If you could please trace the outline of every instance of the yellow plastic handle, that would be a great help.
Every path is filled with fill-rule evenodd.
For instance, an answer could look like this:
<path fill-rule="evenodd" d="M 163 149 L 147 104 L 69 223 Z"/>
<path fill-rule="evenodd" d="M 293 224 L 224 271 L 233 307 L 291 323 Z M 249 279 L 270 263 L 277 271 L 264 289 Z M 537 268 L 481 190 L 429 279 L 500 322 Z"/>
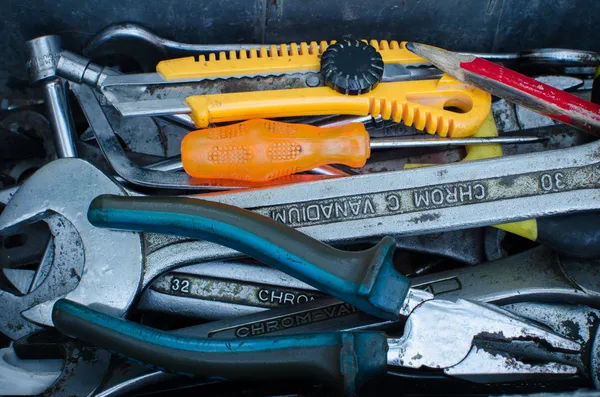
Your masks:
<path fill-rule="evenodd" d="M 458 137 L 470 136 L 480 127 L 491 108 L 491 96 L 484 91 L 468 86 L 446 75 L 439 80 L 425 80 L 381 83 L 372 91 L 364 95 L 350 96 L 339 93 L 328 87 L 307 88 L 295 89 L 193 96 L 187 98 L 186 102 L 192 110 L 192 118 L 199 127 L 204 128 L 210 124 L 257 118 L 269 118 L 316 115 L 343 114 L 365 116 L 370 114 L 375 117 L 381 115 L 383 119 L 414 125 L 417 129 L 441 136 Z"/>
<path fill-rule="evenodd" d="M 304 72 L 309 71 L 318 72 L 320 68 L 320 56 L 327 48 L 331 42 L 322 41 L 318 43 L 314 41 L 309 43 L 305 42 L 266 46 L 255 49 L 213 53 L 207 56 L 189 57 L 160 61 L 155 69 L 167 80 L 240 76 L 265 75 L 278 75 L 284 73 Z M 419 65 L 429 63 L 405 48 L 406 42 L 371 40 L 367 42 L 380 53 L 385 64 Z"/>
<path fill-rule="evenodd" d="M 257 119 L 231 125 L 192 132 L 185 136 L 181 148 L 181 156 L 185 171 L 194 178 L 218 178 L 251 181 L 266 181 L 332 163 L 343 164 L 356 168 L 364 166 L 370 154 L 369 135 L 362 123 L 353 123 L 334 128 L 321 128 L 307 125 L 284 123 L 261 119 Z"/>

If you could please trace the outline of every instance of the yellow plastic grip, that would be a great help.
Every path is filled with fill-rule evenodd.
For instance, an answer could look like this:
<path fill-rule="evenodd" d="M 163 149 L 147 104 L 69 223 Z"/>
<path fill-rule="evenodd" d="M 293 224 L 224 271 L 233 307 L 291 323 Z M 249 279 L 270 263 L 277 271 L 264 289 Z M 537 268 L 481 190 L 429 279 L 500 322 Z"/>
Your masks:
<path fill-rule="evenodd" d="M 197 58 L 189 57 L 160 61 L 155 69 L 167 80 L 223 77 L 249 75 L 276 75 L 284 73 L 302 72 L 311 71 L 318 72 L 320 68 L 320 56 L 333 41 L 329 42 L 324 41 L 318 42 L 314 41 L 309 43 L 305 42 L 267 46 L 263 46 L 257 49 L 212 53 L 207 56 L 201 55 Z M 385 64 L 396 64 L 415 65 L 429 63 L 405 48 L 406 42 L 369 40 L 369 44 L 379 51 Z"/>
<path fill-rule="evenodd" d="M 364 166 L 370 154 L 369 135 L 362 123 L 353 123 L 333 128 L 321 128 L 307 125 L 284 123 L 261 119 L 256 119 L 232 125 L 191 132 L 183 140 L 181 147 L 181 156 L 185 171 L 194 178 L 218 178 L 251 181 L 266 181 L 332 163 L 343 164 L 357 168 Z"/>
<path fill-rule="evenodd" d="M 383 119 L 412 125 L 431 134 L 437 133 L 441 137 L 463 137 L 472 135 L 483 123 L 491 107 L 491 95 L 483 91 L 466 85 L 445 74 L 440 80 L 425 80 L 381 83 L 367 94 L 352 96 L 339 93 L 328 87 L 323 87 L 192 96 L 185 101 L 192 110 L 191 117 L 200 128 L 205 128 L 211 123 L 228 122 L 247 119 L 342 114 L 363 116 L 370 115 L 375 117 L 381 115 Z"/>

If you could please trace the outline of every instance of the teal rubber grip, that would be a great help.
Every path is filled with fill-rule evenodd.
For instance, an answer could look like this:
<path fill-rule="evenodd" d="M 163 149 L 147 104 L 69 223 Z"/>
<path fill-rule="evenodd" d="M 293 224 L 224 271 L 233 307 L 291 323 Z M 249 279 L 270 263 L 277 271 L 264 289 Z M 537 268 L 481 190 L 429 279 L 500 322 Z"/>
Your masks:
<path fill-rule="evenodd" d="M 363 311 L 383 319 L 398 320 L 399 313 L 409 289 L 409 280 L 395 270 L 392 259 L 395 248 L 395 239 L 386 236 L 374 247 L 361 251 L 345 251 L 334 248 L 283 224 L 247 210 L 228 205 L 193 198 L 173 197 L 132 197 L 105 195 L 95 198 L 89 207 L 88 219 L 95 226 L 114 229 L 161 233 L 203 239 L 235 249 L 313 286 L 324 292 L 351 304 Z"/>
<path fill-rule="evenodd" d="M 236 339 L 217 339 L 182 337 L 118 318 L 112 317 L 72 301 L 62 299 L 55 303 L 52 315 L 54 325 L 62 333 L 128 358 L 132 360 L 163 371 L 212 378 L 232 380 L 316 379 L 338 389 L 343 389 L 345 395 L 357 395 L 360 387 L 367 379 L 385 374 L 387 367 L 387 342 L 384 332 L 337 332 L 270 337 L 260 337 Z"/>

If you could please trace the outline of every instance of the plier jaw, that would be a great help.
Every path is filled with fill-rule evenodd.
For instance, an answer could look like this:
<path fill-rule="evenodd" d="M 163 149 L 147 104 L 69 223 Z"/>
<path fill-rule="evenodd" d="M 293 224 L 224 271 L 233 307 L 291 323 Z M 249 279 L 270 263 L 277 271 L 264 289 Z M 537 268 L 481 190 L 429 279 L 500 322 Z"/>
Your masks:
<path fill-rule="evenodd" d="M 426 300 L 417 306 L 408 316 L 402 337 L 395 339 L 388 338 L 388 365 L 418 369 L 422 368 L 441 369 L 446 375 L 479 379 L 489 382 L 497 375 L 495 381 L 502 381 L 525 374 L 531 375 L 553 373 L 564 375 L 576 374 L 581 364 L 572 358 L 581 355 L 581 345 L 574 341 L 496 306 L 485 303 L 460 299 L 455 302 L 444 300 Z M 527 358 L 527 349 L 510 349 L 512 345 L 528 342 L 536 346 L 536 353 Z M 491 343 L 495 348 L 491 349 L 487 345 Z M 518 355 L 510 354 L 518 350 Z M 529 364 L 535 360 L 538 364 Z"/>

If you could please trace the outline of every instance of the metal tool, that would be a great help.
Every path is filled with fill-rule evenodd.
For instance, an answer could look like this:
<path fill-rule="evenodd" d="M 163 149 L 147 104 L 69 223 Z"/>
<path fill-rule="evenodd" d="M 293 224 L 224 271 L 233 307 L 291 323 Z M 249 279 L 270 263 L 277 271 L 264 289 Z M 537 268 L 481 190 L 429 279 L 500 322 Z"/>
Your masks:
<path fill-rule="evenodd" d="M 400 231 L 407 235 L 478 226 L 548 215 L 598 209 L 597 190 L 600 183 L 596 153 L 598 142 L 575 148 L 458 164 L 370 175 L 363 175 L 313 183 L 269 188 L 268 195 L 262 190 L 220 194 L 206 198 L 237 205 L 310 233 L 318 230 L 313 236 L 325 241 L 333 234 L 348 242 L 363 235 L 366 229 L 379 236 Z M 597 256 L 598 243 L 597 212 L 568 218 L 550 217 L 538 220 L 537 241 L 552 241 L 553 248 L 577 255 Z M 577 237 L 571 233 L 583 233 Z M 378 186 L 385 186 L 384 192 Z"/>
<path fill-rule="evenodd" d="M 283 335 L 304 332 L 344 331 L 366 329 L 382 329 L 389 328 L 389 322 L 379 321 L 332 298 L 326 298 L 321 301 L 291 307 L 270 310 L 259 314 L 234 318 L 173 331 L 173 333 L 185 336 L 216 338 L 243 338 L 262 335 L 268 329 L 267 335 Z M 136 363 L 113 359 L 110 369 L 92 371 L 80 374 L 75 366 L 66 368 L 51 388 L 52 392 L 73 395 L 83 380 L 89 387 L 89 391 L 78 390 L 77 396 L 92 396 L 113 397 L 145 387 L 174 379 L 177 375 L 153 370 Z M 508 310 L 551 327 L 554 331 L 563 335 L 569 335 L 584 346 L 584 350 L 594 342 L 594 331 L 596 320 L 600 315 L 597 310 L 586 307 L 525 302 L 503 306 Z M 81 354 L 73 358 L 68 354 L 64 357 L 68 363 L 78 363 L 81 358 Z M 86 357 L 96 357 L 97 348 L 87 347 Z M 403 376 L 391 367 L 388 371 L 389 376 Z M 419 379 L 419 375 L 411 374 L 412 380 Z M 410 387 L 410 381 L 405 381 L 405 387 Z M 287 326 L 274 327 L 283 322 Z M 195 382 L 204 382 L 200 378 Z M 97 389 L 97 385 L 102 384 L 101 388 Z M 252 329 L 258 332 L 247 332 Z M 445 382 L 452 380 L 446 377 Z"/>
<path fill-rule="evenodd" d="M 12 111 L 20 109 L 27 108 L 44 104 L 46 102 L 42 99 L 29 99 L 5 98 L 0 101 L 0 111 Z"/>
<path fill-rule="evenodd" d="M 11 345 L 9 347 L 0 349 L 0 392 L 3 395 L 35 395 L 43 392 L 57 379 L 61 372 L 63 361 L 58 359 L 50 360 L 21 360 L 15 353 Z"/>
<path fill-rule="evenodd" d="M 23 186 L 7 190 L 5 194 L 7 205 L 0 218 L 0 232 L 11 233 L 22 225 L 39 220 L 42 215 L 51 212 L 56 213 L 57 222 L 70 231 L 61 233 L 51 227 L 50 230 L 54 237 L 54 253 L 51 275 L 60 274 L 74 283 L 65 286 L 49 275 L 31 294 L 20 297 L 5 291 L 0 291 L 0 296 L 7 300 L 7 310 L 0 314 L 1 331 L 14 340 L 40 329 L 35 324 L 51 325 L 50 312 L 53 301 L 65 293 L 71 299 L 91 304 L 99 303 L 113 307 L 116 313 L 123 313 L 129 308 L 140 288 L 144 288 L 157 276 L 165 271 L 189 264 L 219 259 L 239 258 L 240 253 L 211 243 L 147 234 L 143 236 L 145 249 L 143 253 L 141 237 L 130 233 L 118 234 L 92 227 L 80 214 L 85 213 L 91 200 L 98 195 L 108 193 L 125 194 L 124 190 L 95 167 L 81 159 L 67 159 L 52 162 L 39 170 L 27 180 Z M 472 264 L 481 262 L 481 238 L 477 231 L 469 231 L 440 235 L 403 238 L 397 240 L 398 247 L 442 255 Z M 328 241 L 334 244 L 346 243 L 346 239 L 337 240 L 335 235 L 330 235 Z M 376 236 L 366 232 L 359 241 L 372 241 Z M 82 268 L 74 273 L 69 269 L 76 259 Z M 262 202 L 262 197 L 257 197 L 256 206 Z"/>
<path fill-rule="evenodd" d="M 83 54 L 92 58 L 110 55 L 124 55 L 135 60 L 144 72 L 153 72 L 158 62 L 162 60 L 188 56 L 207 55 L 211 53 L 226 52 L 231 50 L 248 49 L 254 48 L 258 50 L 261 45 L 255 44 L 224 44 L 212 45 L 183 43 L 161 37 L 140 25 L 129 23 L 119 23 L 107 27 L 95 35 L 86 45 L 83 49 Z M 568 49 L 546 48 L 528 50 L 515 53 L 460 53 L 464 55 L 472 55 L 511 67 L 524 66 L 579 67 L 600 65 L 600 55 L 595 52 Z"/>
<path fill-rule="evenodd" d="M 138 167 L 128 159 L 97 99 L 92 89 L 83 85 L 71 84 L 70 87 L 82 108 L 87 119 L 106 158 L 118 175 L 133 185 L 156 188 L 183 190 L 224 190 L 251 187 L 264 186 L 265 183 L 242 182 L 233 180 L 192 178 L 183 172 L 166 172 L 162 170 L 180 167 L 177 160 L 161 164 L 148 168 Z M 313 181 L 324 176 L 297 175 L 280 180 L 274 183 L 293 183 L 303 181 Z M 265 185 L 274 184 L 270 182 Z"/>
<path fill-rule="evenodd" d="M 250 315 L 209 323 L 173 331 L 176 335 L 195 337 L 218 338 L 244 338 L 262 335 L 268 329 L 267 335 L 283 335 L 305 332 L 345 331 L 367 329 L 389 329 L 391 324 L 371 318 L 369 323 L 369 316 L 357 311 L 348 311 L 327 305 L 329 301 L 336 301 L 330 297 L 325 299 L 292 307 L 268 310 L 255 315 Z M 599 312 L 587 307 L 525 302 L 504 306 L 509 310 L 551 327 L 554 331 L 564 335 L 569 335 L 582 344 L 586 351 L 594 342 L 594 331 Z M 98 396 L 113 397 L 145 387 L 182 377 L 175 374 L 151 370 L 139 364 L 123 361 L 117 361 L 110 375 L 104 380 L 102 389 L 97 391 Z M 433 379 L 430 374 L 423 373 L 419 374 L 398 371 L 398 368 L 389 367 L 387 376 L 403 378 L 403 389 L 407 392 L 413 389 L 422 393 L 436 392 L 431 388 L 419 388 L 420 380 L 431 383 Z M 512 388 L 518 390 L 520 383 L 531 383 L 524 375 L 521 380 L 512 384 Z M 446 384 L 446 389 L 453 378 L 435 376 L 437 380 Z M 573 378 L 570 383 L 584 387 L 588 385 Z M 68 389 L 69 377 L 63 382 L 57 383 Z M 487 393 L 495 393 L 494 388 L 482 384 L 481 387 L 488 387 Z M 550 384 L 557 386 L 556 380 L 552 381 L 546 377 Z M 462 391 L 467 385 L 463 382 L 459 385 Z M 200 383 L 205 380 L 196 378 L 196 382 Z M 258 331 L 254 333 L 246 332 L 251 329 Z M 582 377 L 588 379 L 588 374 L 584 373 Z M 475 383 L 472 388 L 478 387 Z"/>
<path fill-rule="evenodd" d="M 526 340 L 533 330 L 527 331 L 514 323 L 519 320 L 490 307 L 463 300 L 452 302 L 432 299 L 434 295 L 409 287 L 408 280 L 394 271 L 391 259 L 390 240 L 385 238 L 375 248 L 359 252 L 346 252 L 332 249 L 290 228 L 234 207 L 188 199 L 124 198 L 103 196 L 93 200 L 88 213 L 89 221 L 98 226 L 171 233 L 217 241 L 245 252 L 262 261 L 347 302 L 368 313 L 384 319 L 393 319 L 397 316 L 408 318 L 403 338 L 389 341 L 388 364 L 414 368 L 445 368 L 445 373 L 453 372 L 462 376 L 476 377 L 479 369 L 497 367 L 503 379 L 520 372 L 536 373 L 541 369 L 528 366 L 511 366 L 497 355 L 515 335 L 511 332 L 523 332 L 518 339 L 535 350 L 539 349 Z M 219 345 L 202 340 L 190 341 L 200 355 L 196 359 L 188 354 L 184 360 L 164 360 L 168 351 L 144 346 L 150 338 L 153 345 L 173 346 L 171 339 L 161 334 L 111 319 L 77 304 L 61 301 L 55 305 L 53 319 L 56 327 L 70 335 L 93 341 L 92 335 L 103 339 L 100 343 L 105 347 L 114 345 L 129 356 L 167 366 L 179 371 L 206 375 L 220 371 L 208 370 L 211 354 L 221 351 Z M 294 347 L 303 347 L 303 352 L 310 350 L 312 354 L 322 354 L 319 360 L 325 360 L 331 352 L 312 350 L 316 346 L 294 338 L 268 341 L 268 345 L 282 343 L 289 347 L 288 351 L 278 350 L 280 354 L 298 354 Z M 259 351 L 268 356 L 270 351 L 251 343 L 234 347 L 238 354 L 244 351 L 252 362 L 265 362 L 266 358 L 253 355 Z M 475 335 L 485 338 L 490 333 L 503 333 L 504 342 L 481 346 L 471 351 Z M 236 372 L 226 364 L 220 368 L 224 376 L 245 377 L 244 370 Z M 314 368 L 312 360 L 300 358 L 294 364 Z M 132 337 L 143 331 L 149 336 L 142 342 L 134 342 Z M 565 367 L 551 365 L 541 371 L 562 371 Z M 355 386 L 344 383 L 346 390 L 353 391 Z M 137 344 L 135 349 L 128 347 L 126 341 Z M 313 344 L 320 336 L 312 336 Z M 326 345 L 340 343 L 329 340 Z M 576 363 L 559 359 L 560 363 Z M 461 329 L 452 329 L 451 322 Z M 363 351 L 359 355 L 372 355 Z M 497 330 L 486 329 L 490 325 Z"/>
<path fill-rule="evenodd" d="M 58 157 L 77 157 L 77 152 L 74 140 L 75 133 L 70 113 L 63 81 L 55 75 L 56 66 L 59 59 L 61 50 L 61 38 L 57 36 L 42 36 L 25 43 L 25 50 L 28 58 L 27 67 L 31 84 L 41 83 L 44 90 L 44 97 L 54 137 Z"/>
<path fill-rule="evenodd" d="M 494 380 L 502 382 L 528 377 L 553 376 L 573 376 L 585 368 L 579 357 L 581 346 L 575 342 L 549 331 L 501 309 L 463 300 L 452 302 L 437 300 L 427 300 L 410 309 L 403 337 L 399 339 L 385 339 L 384 334 L 376 332 L 350 332 L 295 335 L 280 337 L 246 338 L 242 341 L 234 339 L 184 338 L 114 318 L 72 302 L 63 300 L 56 302 L 52 318 L 58 329 L 68 334 L 117 351 L 130 357 L 183 373 L 224 377 L 228 379 L 268 379 L 310 376 L 344 389 L 347 394 L 354 395 L 366 378 L 381 375 L 389 364 L 401 367 L 418 369 L 424 367 L 443 369 L 444 374 L 472 380 L 483 379 L 486 383 Z M 352 352 L 352 373 L 347 373 L 348 348 Z M 542 359 L 538 364 L 527 364 L 521 361 L 527 357 Z M 502 334 L 503 342 L 493 342 L 493 334 Z M 535 341 L 544 341 L 544 348 Z M 435 325 L 442 323 L 445 330 Z M 450 326 L 453 318 L 456 326 Z"/>
<path fill-rule="evenodd" d="M 40 397 L 66 397 L 70 396 L 85 397 L 92 397 L 101 386 L 104 378 L 110 375 L 111 354 L 106 351 L 100 350 L 79 341 L 63 337 L 55 332 L 43 331 L 18 340 L 13 344 L 16 355 L 22 360 L 62 361 L 63 365 L 59 365 L 59 375 L 53 377 L 57 380 L 50 383 L 41 393 L 36 395 Z"/>
<path fill-rule="evenodd" d="M 204 196 L 206 199 L 235 204 L 294 227 L 322 241 L 336 243 L 370 239 L 388 234 L 399 236 L 473 227 L 566 212 L 598 209 L 598 161 L 596 157 L 598 142 L 584 146 L 556 151 L 452 165 L 327 180 L 314 183 L 269 188 L 268 192 L 257 190 Z M 51 208 L 68 218 L 84 239 L 89 232 L 95 235 L 90 225 L 78 217 L 94 196 L 108 192 L 97 183 L 107 178 L 83 161 L 71 160 L 67 170 L 57 171 L 69 162 L 55 162 L 43 168 L 27 181 L 26 188 L 16 194 L 18 205 L 9 204 L 0 217 L 0 230 L 8 230 Z M 129 287 L 115 288 L 109 304 L 123 312 L 129 307 L 142 277 L 142 288 L 158 275 L 181 265 L 234 257 L 240 253 L 206 242 L 186 241 L 187 250 L 178 250 L 178 244 L 171 244 L 146 256 L 142 276 L 140 254 L 126 267 L 124 258 L 119 258 L 120 277 L 114 277 Z M 596 213 L 569 219 L 552 217 L 538 220 L 538 240 L 548 242 L 556 249 L 594 256 L 599 246 Z M 95 297 L 88 293 L 90 303 L 97 300 L 107 304 L 102 295 L 112 289 L 112 280 L 105 280 L 104 292 Z M 51 302 L 40 303 L 37 309 L 48 325 Z M 84 247 L 112 243 L 105 237 L 102 242 L 84 242 Z M 81 201 L 66 210 L 64 202 L 74 202 L 74 197 L 80 197 Z M 107 248 L 100 251 L 109 256 L 117 250 Z M 95 183 L 86 187 L 77 181 L 91 180 Z M 118 240 L 127 246 L 126 252 L 137 243 L 126 244 L 124 239 Z M 55 185 L 47 186 L 50 179 L 55 180 Z M 101 285 L 97 279 L 88 282 Z M 57 183 L 64 174 L 65 182 Z M 97 263 L 108 262 L 107 257 Z"/>
<path fill-rule="evenodd" d="M 136 309 L 167 314 L 175 314 L 207 319 L 219 319 L 248 314 L 284 306 L 296 305 L 317 299 L 322 299 L 324 295 L 311 286 L 272 268 L 238 261 L 234 262 L 212 262 L 184 267 L 158 277 L 142 295 Z M 411 286 L 431 292 L 435 297 L 452 300 L 460 298 L 499 304 L 527 301 L 575 302 L 593 307 L 600 307 L 600 262 L 596 260 L 577 260 L 567 257 L 559 257 L 546 247 L 538 247 L 523 253 L 472 267 L 462 268 L 411 278 Z"/>
<path fill-rule="evenodd" d="M 382 65 L 376 64 L 372 76 L 380 76 L 372 82 L 367 75 L 358 75 L 351 83 L 366 81 L 362 93 L 374 88 L 368 95 L 342 95 L 324 85 L 337 74 L 324 72 L 321 78 L 320 69 L 321 51 L 325 60 L 326 42 L 308 44 L 261 47 L 259 56 L 255 56 L 256 50 L 224 53 L 220 53 L 218 61 L 213 53 L 204 64 L 196 64 L 192 57 L 160 62 L 157 68 L 160 73 L 134 75 L 110 76 L 99 66 L 75 54 L 63 52 L 57 69 L 58 73 L 71 81 L 100 88 L 105 97 L 125 116 L 144 115 L 163 115 L 189 113 L 197 126 L 205 127 L 212 123 L 247 119 L 328 114 L 380 115 L 385 119 L 402 120 L 408 125 L 415 124 L 416 128 L 443 136 L 467 136 L 473 133 L 483 121 L 489 110 L 490 97 L 480 91 L 453 86 L 452 79 L 435 80 L 441 76 L 437 70 L 418 67 L 423 62 L 417 57 L 413 57 L 396 42 L 371 42 L 372 46 L 359 42 L 358 47 L 353 45 L 333 44 L 330 54 L 334 54 L 338 45 L 346 51 L 357 47 L 357 62 L 363 62 L 361 55 L 369 63 L 376 56 L 381 58 Z M 452 111 L 450 106 L 459 107 L 460 111 Z M 269 58 L 274 61 L 265 63 L 263 58 Z M 218 68 L 212 70 L 213 59 Z M 334 64 L 326 63 L 323 67 L 328 68 Z M 331 87 L 340 87 L 331 81 Z M 387 65 L 381 74 L 384 61 Z M 419 100 L 423 95 L 429 99 Z M 215 106 L 217 100 L 222 106 Z"/>
<path fill-rule="evenodd" d="M 580 354 L 578 344 L 548 333 L 500 309 L 464 300 L 453 302 L 433 299 L 433 295 L 410 287 L 408 280 L 395 271 L 392 262 L 391 239 L 384 238 L 375 248 L 359 252 L 347 252 L 334 249 L 288 227 L 234 207 L 188 199 L 140 199 L 102 196 L 93 201 L 88 212 L 89 221 L 98 226 L 171 233 L 217 241 L 245 252 L 371 314 L 384 319 L 407 318 L 404 336 L 399 339 L 388 339 L 387 364 L 418 369 L 423 367 L 444 369 L 444 373 L 475 378 L 484 371 L 487 383 L 494 372 L 504 381 L 518 374 L 559 373 L 574 374 L 581 365 L 577 359 L 568 358 L 570 353 Z M 219 376 L 236 379 L 258 377 L 267 368 L 271 377 L 289 377 L 287 365 L 303 369 L 314 376 L 322 372 L 337 379 L 348 393 L 354 394 L 363 378 L 385 368 L 380 354 L 381 334 L 325 334 L 246 341 L 241 344 L 232 339 L 220 343 L 206 339 L 180 339 L 130 323 L 114 319 L 76 303 L 62 300 L 54 304 L 53 323 L 61 331 L 108 348 L 113 348 L 128 356 L 185 373 Z M 350 379 L 338 360 L 346 361 L 345 339 L 351 340 L 359 359 L 353 362 Z M 532 365 L 521 362 L 521 357 L 533 354 L 547 364 Z M 538 344 L 539 338 L 555 348 L 561 348 L 563 353 L 554 353 Z M 509 358 L 499 352 L 514 352 L 516 347 L 520 356 Z M 364 375 L 354 372 L 357 364 L 363 366 Z"/>
<path fill-rule="evenodd" d="M 415 43 L 408 43 L 407 48 L 417 54 L 429 60 L 438 67 L 462 81 L 490 92 L 495 95 L 536 111 L 590 133 L 596 136 L 600 136 L 600 106 L 554 88 L 550 86 L 508 69 L 477 57 L 469 56 L 464 56 L 434 47 Z"/>
<path fill-rule="evenodd" d="M 549 126 L 562 125 L 562 124 L 548 117 L 520 106 L 512 104 L 504 99 L 500 99 L 492 103 L 492 110 L 499 132 L 509 132 Z M 583 80 L 575 77 L 560 75 L 544 75 L 542 76 L 536 76 L 535 80 L 540 81 L 553 87 L 565 91 L 571 91 L 583 85 Z"/>
<path fill-rule="evenodd" d="M 206 55 L 223 51 L 227 52 L 231 50 L 238 51 L 242 49 L 259 49 L 263 44 L 220 44 L 214 45 L 182 43 L 164 38 L 139 25 L 131 23 L 119 23 L 107 27 L 95 35 L 86 45 L 83 50 L 83 54 L 92 58 L 115 54 L 132 56 L 145 72 L 151 72 L 155 70 L 156 64 L 162 60 L 187 56 Z"/>
<path fill-rule="evenodd" d="M 392 149 L 438 146 L 450 147 L 460 145 L 488 145 L 508 143 L 534 143 L 545 139 L 540 137 L 524 137 L 446 138 L 387 138 L 371 139 L 363 123 L 351 123 L 340 127 L 324 129 L 308 125 L 285 123 L 261 119 L 252 119 L 244 122 L 211 129 L 194 131 L 185 136 L 181 145 L 181 155 L 184 168 L 189 175 L 198 178 L 218 178 L 262 182 L 329 164 L 340 164 L 356 168 L 364 167 L 372 151 Z"/>
<path fill-rule="evenodd" d="M 541 48 L 512 53 L 471 53 L 461 52 L 460 55 L 470 56 L 474 56 L 507 66 L 518 66 L 524 64 L 528 66 L 540 66 L 549 65 L 555 67 L 572 67 L 595 66 L 600 65 L 600 55 L 596 52 L 568 49 L 552 48 Z"/>
<path fill-rule="evenodd" d="M 235 338 L 265 335 L 281 335 L 304 332 L 322 332 L 338 330 L 382 329 L 390 325 L 389 321 L 378 320 L 359 311 L 347 304 L 332 298 L 324 298 L 320 300 L 291 307 L 274 309 L 254 315 L 239 317 L 199 326 L 177 332 L 184 335 L 200 337 L 221 338 Z M 459 290 L 443 289 L 450 277 L 441 273 L 438 283 L 425 279 L 421 286 L 428 285 L 427 290 L 435 292 L 440 297 L 453 298 L 454 294 L 472 299 L 483 299 L 488 302 L 498 300 L 507 301 L 506 297 L 511 295 L 516 299 L 536 298 L 571 301 L 572 296 L 568 290 L 568 282 L 561 273 L 561 269 L 547 270 L 556 278 L 556 282 L 549 276 L 538 291 L 547 291 L 540 296 L 531 285 L 519 286 L 520 277 L 514 277 L 512 287 L 516 291 L 524 291 L 522 295 L 513 294 L 510 287 L 503 293 L 496 294 L 485 287 L 493 283 L 489 277 L 498 274 L 506 261 L 500 261 L 496 265 L 497 273 L 487 273 L 485 267 L 476 275 L 462 277 L 457 280 L 463 283 L 463 288 Z M 566 314 L 573 310 L 569 307 L 521 302 L 504 306 L 509 310 L 552 326 L 555 331 L 565 335 L 579 334 L 578 341 L 586 344 L 591 340 L 587 327 L 593 327 L 595 322 L 589 319 L 592 314 Z M 120 390 L 138 387 L 151 383 L 173 378 L 172 374 L 153 372 L 133 364 L 127 364 L 123 371 L 129 374 L 128 378 L 108 387 L 99 395 L 112 395 Z M 526 269 L 528 273 L 523 273 L 523 278 L 532 281 L 526 274 L 542 274 L 545 262 L 554 264 L 553 255 L 547 249 L 539 248 L 514 258 L 514 263 L 523 263 L 532 262 L 532 267 Z M 61 377 L 56 384 L 68 390 L 70 382 L 75 381 L 77 377 Z M 581 276 L 585 277 L 589 269 L 596 264 L 587 260 L 587 267 L 581 268 Z M 507 267 L 505 273 L 517 274 L 514 269 Z M 90 379 L 87 375 L 90 384 L 100 383 Z M 577 271 L 570 271 L 568 275 L 576 275 Z M 535 294 L 528 295 L 526 287 Z M 570 262 L 566 261 L 566 268 L 569 269 Z M 222 265 L 217 265 L 217 270 L 222 270 Z M 469 280 L 473 280 L 473 284 L 468 284 Z M 547 323 L 552 318 L 553 323 Z"/>
<path fill-rule="evenodd" d="M 134 166 L 125 156 L 107 121 L 105 116 L 89 88 L 81 86 L 75 86 L 74 91 L 80 102 L 90 122 L 94 127 L 100 144 L 106 156 L 120 175 L 130 182 L 151 187 L 159 187 L 177 189 L 190 189 L 196 186 L 196 182 L 181 174 L 171 174 L 167 175 L 151 171 L 142 170 Z M 569 240 L 560 241 L 558 247 L 561 249 L 570 249 L 567 247 L 579 243 Z M 574 248 L 569 252 L 574 252 L 577 256 L 580 250 Z M 212 182 L 198 184 L 204 186 L 211 186 Z M 475 158 L 481 158 L 484 154 L 479 152 Z M 478 148 L 467 148 L 474 153 Z M 528 236 L 528 238 L 535 239 L 537 236 Z M 289 181 L 296 181 L 295 177 Z M 225 184 L 220 181 L 216 184 Z M 451 199 L 453 194 L 449 192 Z M 219 189 L 213 186 L 212 189 Z M 479 130 L 476 134 L 480 134 Z M 490 123 L 493 123 L 490 118 Z"/>
<path fill-rule="evenodd" d="M 349 299 L 364 311 L 387 318 L 395 309 L 371 295 L 376 293 L 378 277 L 387 277 L 388 286 L 404 278 L 398 278 L 386 268 L 394 251 L 387 247 L 394 240 L 384 238 L 375 248 L 346 256 L 340 251 L 335 251 L 298 231 L 267 218 L 233 206 L 203 200 L 180 198 L 142 197 L 123 197 L 106 195 L 96 198 L 91 204 L 88 213 L 88 220 L 96 226 L 162 233 L 172 233 L 182 236 L 202 239 L 221 243 L 244 252 L 250 252 L 252 256 L 301 280 L 316 287 L 323 292 L 333 294 Z M 363 293 L 363 283 L 371 286 Z M 341 266 L 346 260 L 349 265 Z M 354 297 L 356 288 L 359 295 Z"/>
<path fill-rule="evenodd" d="M 15 230 L 19 224 L 43 219 L 48 225 L 51 233 L 54 237 L 54 252 L 52 264 L 47 275 L 36 289 L 22 297 L 0 289 L 0 297 L 5 304 L 0 314 L 0 323 L 1 331 L 12 339 L 18 339 L 41 329 L 37 324 L 50 323 L 49 312 L 40 311 L 37 304 L 67 295 L 88 303 L 101 302 L 106 303 L 118 309 L 119 305 L 109 297 L 113 294 L 119 294 L 118 300 L 131 302 L 135 296 L 135 291 L 125 292 L 127 280 L 119 276 L 119 272 L 128 272 L 123 267 L 123 263 L 142 263 L 140 237 L 134 234 L 113 232 L 94 228 L 81 216 L 86 207 L 84 203 L 92 199 L 101 192 L 111 191 L 115 194 L 122 194 L 121 188 L 106 176 L 83 160 L 75 159 L 64 159 L 63 161 L 76 163 L 78 167 L 77 172 L 61 175 L 52 171 L 55 161 L 42 168 L 51 171 L 46 175 L 35 173 L 14 194 L 1 216 L 9 214 L 12 205 L 29 207 L 14 219 Z M 31 207 L 26 202 L 33 199 L 36 194 L 41 194 L 38 198 L 44 201 L 44 205 Z M 77 186 L 75 191 L 62 191 L 53 191 L 55 187 L 63 184 Z M 49 217 L 44 217 L 49 212 L 55 212 Z M 5 233 L 8 229 L 0 228 Z M 36 193 L 29 188 L 33 186 Z M 41 185 L 47 186 L 40 190 Z"/>
<path fill-rule="evenodd" d="M 226 190 L 245 187 L 267 186 L 273 184 L 266 181 L 259 183 L 247 181 L 236 182 L 232 180 L 201 178 L 193 179 L 182 173 L 168 173 L 156 171 L 176 171 L 184 168 L 181 162 L 176 159 L 168 160 L 167 163 L 155 164 L 151 169 L 136 167 L 126 156 L 97 100 L 91 89 L 81 85 L 71 84 L 71 89 L 78 100 L 95 134 L 97 140 L 105 156 L 117 173 L 126 181 L 134 185 L 156 188 L 191 190 Z M 348 174 L 342 171 L 324 166 L 312 168 L 312 171 L 322 175 L 333 176 L 343 176 Z M 302 176 L 278 178 L 276 184 L 291 183 L 318 179 L 316 177 Z M 339 120 L 321 124 L 322 127 L 332 127 L 342 125 Z M 371 116 L 353 120 L 368 124 L 372 122 Z M 511 137 L 505 141 L 522 140 L 518 137 Z M 524 140 L 536 141 L 541 138 L 529 137 Z M 470 138 L 469 142 L 477 144 L 477 138 Z M 488 138 L 480 138 L 480 142 L 489 143 Z M 501 141 L 505 138 L 492 138 Z M 351 120 L 344 120 L 345 124 Z M 492 143 L 499 143 L 497 140 Z"/>

